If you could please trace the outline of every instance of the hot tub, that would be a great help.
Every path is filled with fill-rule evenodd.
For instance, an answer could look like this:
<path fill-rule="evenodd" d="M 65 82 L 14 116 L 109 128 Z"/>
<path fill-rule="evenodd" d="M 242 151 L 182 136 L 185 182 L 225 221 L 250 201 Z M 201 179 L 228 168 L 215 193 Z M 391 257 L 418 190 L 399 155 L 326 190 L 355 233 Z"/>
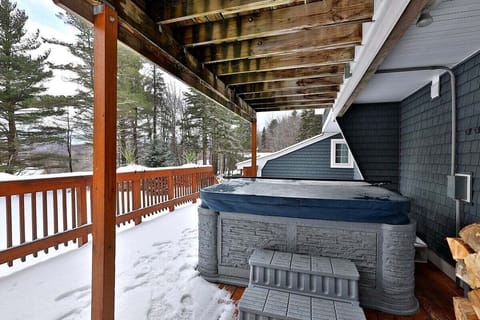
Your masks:
<path fill-rule="evenodd" d="M 408 214 L 410 207 L 410 203 L 408 199 L 386 189 L 375 186 L 368 183 L 355 181 L 317 181 L 243 178 L 231 180 L 221 184 L 212 186 L 201 190 L 202 206 L 215 211 L 247 213 L 263 215 L 310 219 L 321 219 L 326 220 L 393 224 L 409 224 Z"/>
<path fill-rule="evenodd" d="M 408 315 L 417 312 L 418 303 L 414 295 L 414 259 L 415 223 L 408 220 L 409 200 L 391 191 L 362 182 L 302 181 L 252 178 L 235 179 L 201 190 L 202 205 L 199 209 L 199 271 L 204 278 L 211 281 L 239 285 L 247 285 L 249 277 L 248 260 L 254 249 L 258 248 L 349 259 L 355 263 L 360 274 L 359 287 L 360 301 L 363 306 L 399 315 Z"/>

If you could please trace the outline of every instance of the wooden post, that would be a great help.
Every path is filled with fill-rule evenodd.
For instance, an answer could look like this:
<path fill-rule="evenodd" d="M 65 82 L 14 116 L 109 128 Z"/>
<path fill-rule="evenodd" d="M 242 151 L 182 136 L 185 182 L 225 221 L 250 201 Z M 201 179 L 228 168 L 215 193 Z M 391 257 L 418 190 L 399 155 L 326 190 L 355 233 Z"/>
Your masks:
<path fill-rule="evenodd" d="M 133 206 L 133 210 L 140 209 L 141 205 L 141 181 L 140 179 L 136 179 L 132 181 L 132 194 Z M 136 218 L 135 219 L 135 225 L 139 225 L 142 221 L 142 217 L 140 216 Z"/>
<path fill-rule="evenodd" d="M 251 134 L 252 138 L 251 145 L 251 151 L 252 159 L 251 163 L 252 167 L 251 166 L 252 174 L 253 176 L 257 176 L 257 164 L 256 160 L 257 156 L 256 150 L 257 128 L 257 124 L 256 120 L 253 120 L 251 124 Z"/>
<path fill-rule="evenodd" d="M 191 185 L 192 183 L 191 190 L 192 194 L 194 194 L 198 192 L 199 190 L 197 184 L 197 174 L 195 171 L 193 174 L 192 172 L 192 176 Z M 196 203 L 197 198 L 195 197 L 192 201 L 192 203 Z"/>
<path fill-rule="evenodd" d="M 77 198 L 77 216 L 78 226 L 82 225 L 87 224 L 87 209 L 86 204 L 87 206 L 86 190 L 86 186 L 87 185 L 83 184 L 77 188 L 76 189 L 78 193 Z M 89 236 L 85 235 L 79 238 L 78 239 L 78 246 L 80 247 L 84 245 L 84 244 L 88 242 L 88 237 Z M 73 193 L 75 189 L 72 189 Z M 83 178 L 82 181 L 84 181 Z"/>
<path fill-rule="evenodd" d="M 168 200 L 173 200 L 175 196 L 175 192 L 174 188 L 176 187 L 174 183 L 174 173 L 171 169 L 169 172 L 168 179 Z M 170 212 L 174 211 L 174 206 L 173 204 L 169 206 L 169 210 Z"/>
<path fill-rule="evenodd" d="M 115 262 L 115 220 L 116 200 L 115 196 L 116 188 L 116 113 L 117 103 L 116 99 L 117 91 L 117 44 L 118 22 L 116 11 L 107 5 L 94 6 L 94 137 L 92 211 L 93 226 L 92 281 L 92 295 L 91 318 L 95 320 L 114 320 Z"/>

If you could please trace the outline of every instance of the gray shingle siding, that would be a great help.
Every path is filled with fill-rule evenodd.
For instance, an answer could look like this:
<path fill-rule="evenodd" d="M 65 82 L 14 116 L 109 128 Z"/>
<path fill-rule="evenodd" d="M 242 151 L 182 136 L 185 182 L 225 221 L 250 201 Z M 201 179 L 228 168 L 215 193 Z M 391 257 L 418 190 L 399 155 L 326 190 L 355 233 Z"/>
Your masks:
<path fill-rule="evenodd" d="M 263 177 L 286 178 L 319 179 L 328 179 L 349 180 L 353 179 L 353 168 L 330 168 L 330 157 L 331 139 L 342 139 L 342 135 L 335 135 L 334 137 L 328 138 L 282 156 L 268 161 L 261 172 Z"/>
<path fill-rule="evenodd" d="M 417 220 L 417 234 L 424 239 L 430 248 L 444 259 L 453 262 L 444 237 L 455 235 L 455 202 L 447 197 L 446 176 L 450 174 L 451 122 L 451 105 L 450 80 L 448 75 L 442 75 L 441 80 L 441 96 L 432 100 L 430 96 L 430 83 L 401 102 L 390 104 L 354 105 L 340 121 L 343 132 L 365 179 L 394 177 L 397 169 L 399 192 L 411 199 L 411 217 Z M 475 128 L 480 128 L 480 52 L 454 69 L 457 81 L 457 172 L 469 172 L 473 174 L 473 199 L 472 204 L 461 203 L 465 224 L 480 221 L 480 133 L 476 133 Z M 393 121 L 396 112 L 398 118 L 397 123 Z"/>
<path fill-rule="evenodd" d="M 385 187 L 392 190 L 398 191 L 399 157 L 399 103 L 384 103 L 382 104 L 366 104 L 352 105 L 347 114 L 343 117 L 338 119 L 339 124 L 352 152 L 363 175 L 365 180 L 372 182 L 388 182 Z"/>
<path fill-rule="evenodd" d="M 412 200 L 411 216 L 417 220 L 417 232 L 433 250 L 446 260 L 451 261 L 451 257 L 444 237 L 455 235 L 455 202 L 447 197 L 446 176 L 450 174 L 451 154 L 451 105 L 450 80 L 448 74 L 441 77 L 441 97 L 431 100 L 430 95 L 430 85 L 425 86 L 401 102 L 400 123 L 400 192 Z M 471 172 L 473 176 L 473 204 L 461 204 L 464 214 L 464 224 L 480 221 L 480 133 L 475 133 L 474 128 L 480 127 L 480 53 L 453 69 L 457 79 L 457 172 Z M 472 127 L 470 135 L 465 131 Z"/>

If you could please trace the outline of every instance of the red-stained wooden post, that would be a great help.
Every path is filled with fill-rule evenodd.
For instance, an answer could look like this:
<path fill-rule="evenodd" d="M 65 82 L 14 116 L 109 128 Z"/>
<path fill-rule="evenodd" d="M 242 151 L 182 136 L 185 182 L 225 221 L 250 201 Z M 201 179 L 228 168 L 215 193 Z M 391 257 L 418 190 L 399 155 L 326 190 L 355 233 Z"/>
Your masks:
<path fill-rule="evenodd" d="M 175 196 L 175 188 L 176 186 L 174 184 L 174 173 L 171 169 L 169 172 L 168 179 L 168 200 L 173 200 Z M 169 210 L 170 212 L 174 211 L 174 206 L 173 204 L 169 206 Z"/>
<path fill-rule="evenodd" d="M 82 225 L 87 224 L 87 204 L 86 189 L 86 185 L 84 184 L 77 188 L 78 195 L 77 193 L 77 216 L 78 226 Z M 79 247 L 83 245 L 88 242 L 88 237 L 89 236 L 85 235 L 79 238 L 78 239 L 78 245 Z M 72 192 L 74 192 L 74 189 L 72 189 Z M 83 178 L 82 181 L 84 181 Z"/>
<path fill-rule="evenodd" d="M 252 158 L 251 165 L 251 170 L 252 176 L 257 176 L 257 161 L 256 163 L 257 155 L 256 149 L 257 141 L 256 143 L 257 137 L 257 124 L 256 120 L 253 120 L 251 124 L 251 139 L 252 137 L 251 146 L 251 152 Z"/>
<path fill-rule="evenodd" d="M 191 184 L 192 184 L 191 189 L 192 194 L 194 194 L 198 192 L 199 190 L 197 184 L 197 174 L 195 171 L 192 175 Z M 196 197 L 191 201 L 194 203 L 196 203 L 197 198 Z"/>
<path fill-rule="evenodd" d="M 141 181 L 140 179 L 136 179 L 132 181 L 132 192 L 133 210 L 140 209 L 141 205 Z M 136 218 L 135 219 L 135 225 L 139 225 L 142 221 L 142 217 L 138 217 Z"/>
<path fill-rule="evenodd" d="M 115 254 L 116 166 L 116 140 L 117 76 L 117 46 L 118 18 L 115 10 L 106 5 L 99 5 L 94 7 L 94 137 L 92 211 L 93 250 L 92 257 L 92 295 L 91 318 L 95 320 L 114 320 L 115 262 Z"/>

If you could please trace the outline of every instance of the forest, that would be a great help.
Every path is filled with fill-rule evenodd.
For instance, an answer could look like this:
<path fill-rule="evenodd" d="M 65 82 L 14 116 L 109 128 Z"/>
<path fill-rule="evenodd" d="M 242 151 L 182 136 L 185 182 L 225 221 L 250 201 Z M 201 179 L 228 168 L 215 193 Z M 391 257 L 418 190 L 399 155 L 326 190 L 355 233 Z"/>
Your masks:
<path fill-rule="evenodd" d="M 20 174 L 30 171 L 39 171 L 45 173 L 83 171 L 91 171 L 93 126 L 93 30 L 90 24 L 69 13 L 58 13 L 56 17 L 75 30 L 70 42 L 62 41 L 37 32 L 28 32 L 25 26 L 29 16 L 26 12 L 17 8 L 16 3 L 10 0 L 1 0 L 0 8 L 0 172 Z M 151 167 L 175 166 L 187 163 L 210 164 L 216 173 L 231 174 L 236 162 L 243 160 L 250 152 L 250 124 L 192 89 L 185 90 L 175 82 L 165 80 L 165 72 L 155 65 L 120 43 L 118 49 L 117 118 L 117 165 L 139 164 Z M 302 110 L 277 119 L 273 118 L 258 132 L 257 147 L 260 151 L 273 152 L 320 133 L 322 120 L 313 110 Z M 54 72 L 61 72 L 63 80 L 76 84 L 76 93 L 69 95 L 49 95 L 47 83 L 54 76 Z M 71 62 L 63 65 L 49 61 L 50 50 L 41 51 L 43 44 L 64 47 L 72 57 Z"/>

